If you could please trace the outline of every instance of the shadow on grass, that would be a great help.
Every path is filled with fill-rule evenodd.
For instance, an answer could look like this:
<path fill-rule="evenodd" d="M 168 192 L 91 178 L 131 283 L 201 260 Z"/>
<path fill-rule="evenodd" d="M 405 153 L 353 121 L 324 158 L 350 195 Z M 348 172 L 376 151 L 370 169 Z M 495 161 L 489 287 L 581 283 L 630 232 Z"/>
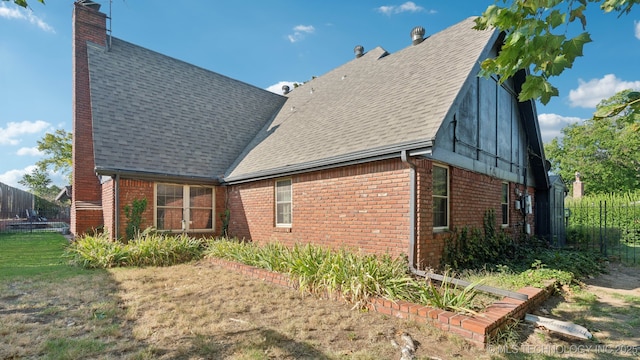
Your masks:
<path fill-rule="evenodd" d="M 0 358 L 32 358 L 55 359 L 101 358 L 147 359 L 166 358 L 227 358 L 231 356 L 243 359 L 269 358 L 324 359 L 329 358 L 309 344 L 297 341 L 271 329 L 258 327 L 243 331 L 187 335 L 168 343 L 154 342 L 154 334 L 141 335 L 136 329 L 140 324 L 125 305 L 123 298 L 127 295 L 110 271 L 97 269 L 89 270 L 69 265 L 63 256 L 68 240 L 57 233 L 0 235 L 0 338 L 4 339 L 0 345 Z"/>

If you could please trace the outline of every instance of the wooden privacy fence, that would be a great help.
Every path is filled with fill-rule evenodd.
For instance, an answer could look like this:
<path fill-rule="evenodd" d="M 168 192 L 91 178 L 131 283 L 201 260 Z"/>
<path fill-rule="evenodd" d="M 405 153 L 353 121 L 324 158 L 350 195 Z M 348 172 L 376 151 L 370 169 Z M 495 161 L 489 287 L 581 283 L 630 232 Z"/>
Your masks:
<path fill-rule="evenodd" d="M 566 226 L 567 246 L 590 250 L 597 251 L 613 260 L 618 260 L 625 263 L 636 264 L 640 263 L 640 202 L 614 203 L 606 201 L 596 201 L 589 203 L 583 202 L 576 204 L 569 204 L 566 208 Z"/>
<path fill-rule="evenodd" d="M 64 233 L 68 232 L 70 215 L 69 206 L 64 205 L 51 202 L 36 196 L 28 192 L 0 183 L 0 232 L 19 232 L 42 231 L 59 231 Z"/>
<path fill-rule="evenodd" d="M 26 209 L 33 209 L 34 207 L 35 196 L 32 194 L 27 192 L 2 183 L 0 183 L 0 219 L 3 220 L 14 218 L 22 216 Z"/>

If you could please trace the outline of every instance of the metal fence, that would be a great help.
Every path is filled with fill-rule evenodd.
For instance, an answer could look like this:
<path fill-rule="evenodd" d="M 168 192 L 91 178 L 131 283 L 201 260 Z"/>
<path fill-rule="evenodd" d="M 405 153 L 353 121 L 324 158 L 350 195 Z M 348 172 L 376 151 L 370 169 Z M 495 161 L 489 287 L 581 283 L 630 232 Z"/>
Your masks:
<path fill-rule="evenodd" d="M 611 259 L 630 264 L 640 264 L 640 202 L 631 202 L 623 204 L 604 201 L 590 203 L 584 202 L 566 205 L 566 226 L 567 246 L 583 249 L 597 251 Z"/>
<path fill-rule="evenodd" d="M 0 233 L 11 232 L 55 231 L 68 234 L 69 230 L 70 210 L 69 206 L 48 201 L 25 191 L 0 183 Z"/>

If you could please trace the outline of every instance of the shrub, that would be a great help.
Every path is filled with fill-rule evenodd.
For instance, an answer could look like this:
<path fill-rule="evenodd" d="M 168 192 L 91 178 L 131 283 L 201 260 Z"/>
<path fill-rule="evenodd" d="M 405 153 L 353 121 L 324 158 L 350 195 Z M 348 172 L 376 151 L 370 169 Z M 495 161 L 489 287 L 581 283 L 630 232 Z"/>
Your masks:
<path fill-rule="evenodd" d="M 393 258 L 389 255 L 376 256 L 356 253 L 346 249 L 334 250 L 309 244 L 287 247 L 278 243 L 270 243 L 261 247 L 255 246 L 250 243 L 226 239 L 217 239 L 208 243 L 206 256 L 217 257 L 287 274 L 298 283 L 301 290 L 312 293 L 340 293 L 344 299 L 358 307 L 364 306 L 370 297 L 381 297 L 393 300 L 404 300 L 458 311 L 473 308 L 473 297 L 475 285 L 463 290 L 455 289 L 446 283 L 441 287 L 437 287 L 422 280 L 414 278 L 408 270 L 407 259 Z"/>
<path fill-rule="evenodd" d="M 192 238 L 184 234 L 175 236 L 149 232 L 126 244 L 110 240 L 107 235 L 84 236 L 71 243 L 67 249 L 67 253 L 72 263 L 88 268 L 107 268 L 123 266 L 167 266 L 187 262 L 201 258 L 203 253 L 203 241 Z"/>
<path fill-rule="evenodd" d="M 125 230 L 126 236 L 126 240 L 130 240 L 135 238 L 141 228 L 142 220 L 142 215 L 146 208 L 147 204 L 147 199 L 143 198 L 144 199 L 134 199 L 131 205 L 125 205 L 123 208 L 125 216 L 127 219 L 127 224 Z"/>
<path fill-rule="evenodd" d="M 456 229 L 446 238 L 441 263 L 441 267 L 456 270 L 480 269 L 490 265 L 500 264 L 506 261 L 513 261 L 524 258 L 528 253 L 536 251 L 547 246 L 545 242 L 539 239 L 522 234 L 515 238 L 509 234 L 495 229 L 495 211 L 491 209 L 485 213 L 483 220 L 483 230 L 467 227 L 460 229 Z"/>

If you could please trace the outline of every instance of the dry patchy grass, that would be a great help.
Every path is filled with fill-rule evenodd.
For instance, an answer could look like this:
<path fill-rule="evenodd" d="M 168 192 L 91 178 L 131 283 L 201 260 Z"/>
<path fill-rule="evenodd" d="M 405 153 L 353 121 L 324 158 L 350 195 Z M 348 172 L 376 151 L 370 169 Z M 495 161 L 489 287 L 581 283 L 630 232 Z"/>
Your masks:
<path fill-rule="evenodd" d="M 0 336 L 4 339 L 0 345 L 0 359 L 23 358 L 73 359 L 77 358 L 126 359 L 398 359 L 401 352 L 392 345 L 392 339 L 401 343 L 399 335 L 408 332 L 419 344 L 416 354 L 418 359 L 443 358 L 480 358 L 488 356 L 459 339 L 422 325 L 378 314 L 354 310 L 346 303 L 320 299 L 245 276 L 204 262 L 161 268 L 122 268 L 105 271 L 93 271 L 88 274 L 69 278 L 59 283 L 48 281 L 15 281 L 0 284 Z"/>

